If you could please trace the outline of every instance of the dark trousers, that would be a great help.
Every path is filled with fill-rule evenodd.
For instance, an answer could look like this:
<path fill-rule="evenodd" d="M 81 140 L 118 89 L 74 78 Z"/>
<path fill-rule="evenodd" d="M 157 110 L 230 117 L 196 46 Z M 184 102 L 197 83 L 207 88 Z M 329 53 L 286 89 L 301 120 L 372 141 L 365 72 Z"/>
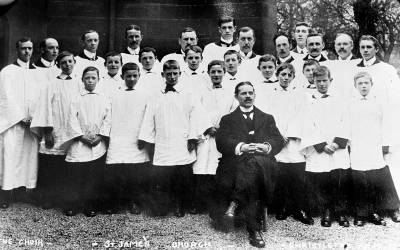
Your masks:
<path fill-rule="evenodd" d="M 337 215 L 344 215 L 349 214 L 349 210 L 351 197 L 351 169 L 336 169 L 329 172 L 323 172 L 319 173 L 311 172 L 306 172 L 307 198 L 308 209 L 312 211 L 317 211 L 320 213 L 327 209 L 336 214 Z"/>
<path fill-rule="evenodd" d="M 106 197 L 107 206 L 120 205 L 125 202 L 129 202 L 142 203 L 142 196 L 147 193 L 148 181 L 149 177 L 149 164 L 147 161 L 146 163 L 128 164 L 111 164 L 106 166 L 105 173 L 104 177 L 107 190 L 105 191 Z"/>
<path fill-rule="evenodd" d="M 354 203 L 355 215 L 359 217 L 365 217 L 373 213 L 382 213 L 388 210 L 394 210 L 399 208 L 399 201 L 389 169 L 386 165 L 386 167 L 379 169 L 364 171 L 352 170 L 351 172 L 353 185 L 352 188 Z"/>
<path fill-rule="evenodd" d="M 99 204 L 100 193 L 102 190 L 101 186 L 102 186 L 103 175 L 105 162 L 105 155 L 93 161 L 85 162 L 67 162 L 67 187 L 66 204 L 69 209 L 76 209 L 83 205 L 86 208 L 95 209 Z"/>
<path fill-rule="evenodd" d="M 305 162 L 297 163 L 284 163 L 278 162 L 278 174 L 274 192 L 274 208 L 278 211 L 285 209 L 290 213 L 294 213 L 304 208 L 304 202 L 306 193 L 304 180 L 305 176 Z"/>
<path fill-rule="evenodd" d="M 62 199 L 66 194 L 66 186 L 65 179 L 67 172 L 67 165 L 65 161 L 65 155 L 57 155 L 43 154 L 39 154 L 39 164 L 37 184 L 37 192 L 40 197 L 40 201 L 44 203 L 46 202 L 57 203 L 61 203 Z"/>
<path fill-rule="evenodd" d="M 194 193 L 194 205 L 202 212 L 207 212 L 212 202 L 212 196 L 215 191 L 215 175 L 194 175 L 195 182 Z"/>
<path fill-rule="evenodd" d="M 193 198 L 193 184 L 194 180 L 192 164 L 185 164 L 187 165 L 163 166 L 152 166 L 151 175 L 151 192 L 152 200 L 151 209 L 157 214 L 165 214 L 170 206 L 170 201 L 173 201 L 175 205 L 186 207 L 189 207 Z"/>

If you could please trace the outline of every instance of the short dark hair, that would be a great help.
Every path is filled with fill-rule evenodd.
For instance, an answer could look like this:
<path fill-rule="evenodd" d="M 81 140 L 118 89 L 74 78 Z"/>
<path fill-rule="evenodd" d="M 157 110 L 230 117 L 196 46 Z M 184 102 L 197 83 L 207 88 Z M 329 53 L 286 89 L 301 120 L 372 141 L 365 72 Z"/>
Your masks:
<path fill-rule="evenodd" d="M 303 72 L 306 66 L 316 65 L 317 67 L 320 66 L 319 62 L 317 60 L 313 59 L 309 59 L 305 61 L 303 65 L 303 70 L 302 68 Z"/>
<path fill-rule="evenodd" d="M 283 63 L 279 66 L 278 67 L 275 73 L 277 77 L 280 73 L 281 72 L 286 69 L 290 70 L 293 74 L 293 77 L 295 77 L 295 70 L 294 66 L 290 63 L 285 62 Z"/>
<path fill-rule="evenodd" d="M 112 51 L 108 52 L 105 56 L 105 60 L 104 65 L 106 66 L 108 56 L 109 57 L 119 56 L 121 64 L 121 65 L 123 64 L 122 57 L 120 53 L 115 51 Z"/>
<path fill-rule="evenodd" d="M 85 36 L 90 33 L 95 33 L 99 35 L 100 34 L 96 31 L 91 29 L 87 30 L 81 35 L 81 41 L 85 41 Z"/>
<path fill-rule="evenodd" d="M 223 61 L 219 60 L 213 60 L 208 64 L 207 71 L 209 73 L 211 68 L 216 65 L 218 65 L 222 67 L 224 72 L 226 72 L 225 65 L 225 63 Z"/>
<path fill-rule="evenodd" d="M 241 58 L 239 54 L 240 53 L 234 50 L 229 50 L 225 52 L 223 57 L 225 61 L 225 57 L 229 55 L 236 55 L 238 59 L 239 62 L 241 62 Z"/>
<path fill-rule="evenodd" d="M 24 37 L 20 38 L 20 39 L 16 41 L 16 48 L 18 49 L 20 45 L 20 43 L 31 42 L 32 42 L 31 38 L 29 37 Z"/>
<path fill-rule="evenodd" d="M 276 65 L 276 57 L 270 54 L 266 54 L 262 56 L 259 58 L 258 67 L 262 62 L 266 62 L 270 61 L 273 62 L 274 65 Z"/>
<path fill-rule="evenodd" d="M 182 34 L 184 33 L 191 32 L 195 32 L 197 38 L 197 34 L 196 30 L 190 27 L 185 27 L 180 33 L 180 38 L 182 38 Z"/>
<path fill-rule="evenodd" d="M 331 78 L 331 74 L 329 69 L 327 68 L 329 67 L 323 66 L 318 66 L 313 72 L 313 78 L 327 75 L 329 79 Z"/>
<path fill-rule="evenodd" d="M 233 22 L 233 26 L 236 26 L 235 19 L 233 17 L 229 16 L 224 16 L 220 18 L 219 17 L 218 23 L 218 27 L 222 27 L 220 26 L 225 23 Z"/>
<path fill-rule="evenodd" d="M 246 27 L 241 27 L 238 32 L 237 35 L 239 37 L 241 32 L 245 33 L 246 32 L 252 31 L 254 40 L 255 38 L 255 33 L 253 29 L 251 27 L 245 26 Z"/>
<path fill-rule="evenodd" d="M 295 28 L 300 26 L 304 26 L 309 28 L 310 30 L 311 27 L 309 23 L 303 21 L 299 21 L 301 22 L 297 22 L 295 25 Z"/>
<path fill-rule="evenodd" d="M 189 51 L 194 51 L 196 53 L 200 53 L 200 54 L 202 58 L 202 53 L 203 51 L 200 46 L 194 45 L 190 45 L 186 46 L 186 47 L 184 51 L 184 57 L 186 58 L 187 55 Z"/>
<path fill-rule="evenodd" d="M 179 63 L 175 60 L 170 60 L 166 61 L 163 65 L 163 71 L 170 69 L 180 69 Z"/>
<path fill-rule="evenodd" d="M 362 35 L 360 38 L 359 43 L 360 45 L 361 41 L 366 40 L 372 41 L 375 48 L 375 49 L 379 49 L 380 47 L 379 41 L 373 36 L 371 35 Z"/>
<path fill-rule="evenodd" d="M 289 45 L 291 45 L 291 39 L 289 35 L 285 33 L 281 32 L 280 32 L 276 34 L 275 34 L 273 38 L 273 42 L 275 46 L 276 44 L 276 39 L 281 36 L 283 36 L 287 38 L 288 40 Z"/>
<path fill-rule="evenodd" d="M 99 71 L 96 67 L 90 66 L 86 67 L 83 71 L 82 76 L 82 79 L 86 73 L 90 71 L 96 71 L 97 73 L 98 79 L 99 77 Z"/>
<path fill-rule="evenodd" d="M 239 89 L 241 86 L 248 85 L 252 87 L 254 91 L 254 87 L 252 83 L 248 81 L 242 81 L 244 82 L 239 82 L 235 87 L 234 93 L 236 94 L 234 95 L 238 95 L 239 93 Z"/>
<path fill-rule="evenodd" d="M 125 39 L 127 36 L 127 31 L 132 30 L 134 30 L 141 31 L 141 30 L 140 26 L 139 26 L 135 24 L 132 24 L 128 25 L 125 29 Z"/>
<path fill-rule="evenodd" d="M 121 72 L 122 76 L 124 75 L 126 71 L 131 70 L 136 70 L 140 71 L 140 69 L 138 65 L 135 63 L 129 62 L 125 64 L 122 67 Z"/>
<path fill-rule="evenodd" d="M 306 44 L 308 40 L 310 37 L 318 37 L 316 36 L 321 37 L 323 43 L 324 41 L 324 37 L 322 33 L 318 33 L 317 32 L 313 33 L 310 33 L 307 38 L 306 40 Z"/>
<path fill-rule="evenodd" d="M 157 58 L 156 51 L 156 49 L 151 47 L 143 47 L 145 48 L 141 48 L 139 52 L 139 60 L 140 62 L 143 53 L 153 52 L 151 53 L 153 53 L 155 58 Z"/>
<path fill-rule="evenodd" d="M 72 56 L 74 60 L 75 62 L 75 58 L 73 56 L 74 56 L 71 52 L 67 51 L 62 51 L 62 52 L 58 54 L 57 58 L 55 60 L 58 67 L 59 67 L 59 65 L 62 58 L 63 60 L 63 58 L 68 56 Z"/>

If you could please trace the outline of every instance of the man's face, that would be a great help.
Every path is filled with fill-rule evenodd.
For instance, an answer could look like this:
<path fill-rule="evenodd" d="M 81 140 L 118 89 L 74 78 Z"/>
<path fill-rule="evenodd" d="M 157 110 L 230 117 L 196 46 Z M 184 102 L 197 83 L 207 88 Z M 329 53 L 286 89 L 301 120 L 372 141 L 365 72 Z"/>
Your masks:
<path fill-rule="evenodd" d="M 292 81 L 294 77 L 293 72 L 288 69 L 284 69 L 279 73 L 278 78 L 280 86 L 285 89 L 289 86 Z"/>
<path fill-rule="evenodd" d="M 222 38 L 226 40 L 231 40 L 233 37 L 234 32 L 236 31 L 236 27 L 234 26 L 233 22 L 225 22 L 227 23 L 222 23 L 218 30 L 219 30 L 220 33 Z"/>
<path fill-rule="evenodd" d="M 232 73 L 230 74 L 235 75 L 237 73 L 239 64 L 238 56 L 236 54 L 232 54 L 230 55 L 226 55 L 224 58 L 224 60 L 226 67 L 227 72 Z"/>
<path fill-rule="evenodd" d="M 59 45 L 57 41 L 58 40 L 52 39 L 51 38 L 46 40 L 46 46 L 43 50 L 42 48 L 42 57 L 46 60 L 50 62 L 54 61 L 57 57 L 59 52 Z"/>
<path fill-rule="evenodd" d="M 196 33 L 193 31 L 191 32 L 185 32 L 181 34 L 181 36 L 178 41 L 180 45 L 182 50 L 184 51 L 187 46 L 190 45 L 197 45 L 198 40 L 197 39 Z"/>
<path fill-rule="evenodd" d="M 344 59 L 348 57 L 349 57 L 352 52 L 353 46 L 353 42 L 349 36 L 345 35 L 341 35 L 337 37 L 335 41 L 335 49 L 340 58 Z"/>
<path fill-rule="evenodd" d="M 372 83 L 370 78 L 363 76 L 365 77 L 358 78 L 355 82 L 355 86 L 361 95 L 364 97 L 368 95 L 372 87 Z"/>
<path fill-rule="evenodd" d="M 97 84 L 99 80 L 99 79 L 98 75 L 96 71 L 88 71 L 83 75 L 82 80 L 84 84 L 86 90 L 90 92 L 91 92 L 95 89 Z"/>
<path fill-rule="evenodd" d="M 147 70 L 151 70 L 153 67 L 156 59 L 154 53 L 152 52 L 143 52 L 141 56 L 140 61 L 143 66 L 144 69 Z"/>
<path fill-rule="evenodd" d="M 240 106 L 247 108 L 250 108 L 253 104 L 254 103 L 255 95 L 254 89 L 252 86 L 248 85 L 244 85 L 240 87 L 239 88 L 238 94 L 235 95 L 235 97 L 238 101 Z"/>
<path fill-rule="evenodd" d="M 120 69 L 122 65 L 121 64 L 121 60 L 120 56 L 116 55 L 117 56 L 108 56 L 106 59 L 106 65 L 108 73 L 113 76 L 117 74 L 119 69 Z"/>
<path fill-rule="evenodd" d="M 255 41 L 253 31 L 250 30 L 246 32 L 240 32 L 239 35 L 238 42 L 240 49 L 242 52 L 247 54 L 248 52 L 252 51 Z"/>
<path fill-rule="evenodd" d="M 313 57 L 317 57 L 322 54 L 321 53 L 324 47 L 324 43 L 321 36 L 312 36 L 307 38 L 307 48 L 309 52 L 309 54 Z"/>
<path fill-rule="evenodd" d="M 295 28 L 294 37 L 298 46 L 300 47 L 304 47 L 306 44 L 306 40 L 308 36 L 309 32 L 309 28 L 306 26 L 298 26 Z"/>
<path fill-rule="evenodd" d="M 67 75 L 71 75 L 75 64 L 75 60 L 73 56 L 74 55 L 69 55 L 71 56 L 66 56 L 62 58 L 59 62 L 58 66 L 59 66 L 63 74 Z"/>
<path fill-rule="evenodd" d="M 304 67 L 303 72 L 304 75 L 310 83 L 314 83 L 313 74 L 314 71 L 317 67 L 317 65 L 308 65 Z"/>
<path fill-rule="evenodd" d="M 211 67 L 208 73 L 209 73 L 210 78 L 213 84 L 221 84 L 224 74 L 225 73 L 223 67 L 220 65 L 215 65 Z"/>
<path fill-rule="evenodd" d="M 88 51 L 94 53 L 96 53 L 98 47 L 99 41 L 99 35 L 95 32 L 91 32 L 93 33 L 87 33 L 83 42 L 84 42 L 84 48 Z"/>
<path fill-rule="evenodd" d="M 139 70 L 126 70 L 122 76 L 123 80 L 124 79 L 126 87 L 129 88 L 133 88 L 136 84 L 140 76 Z"/>
<path fill-rule="evenodd" d="M 30 41 L 26 41 L 28 42 L 20 42 L 18 47 L 17 50 L 17 55 L 20 60 L 27 63 L 28 62 L 30 61 L 32 55 L 33 49 L 33 43 Z"/>
<path fill-rule="evenodd" d="M 316 85 L 318 92 L 320 92 L 322 94 L 326 94 L 329 88 L 330 84 L 332 80 L 332 79 L 329 78 L 327 74 L 323 76 L 320 76 L 314 77 L 314 82 Z"/>
<path fill-rule="evenodd" d="M 185 60 L 191 70 L 197 70 L 202 60 L 202 58 L 201 53 L 197 53 L 191 50 L 189 50 L 185 58 Z"/>
<path fill-rule="evenodd" d="M 373 41 L 369 40 L 361 40 L 360 43 L 359 48 L 360 46 L 360 52 L 364 60 L 369 60 L 375 56 L 378 51 L 379 50 L 375 48 Z"/>
<path fill-rule="evenodd" d="M 266 62 L 261 62 L 258 68 L 261 72 L 264 78 L 267 79 L 271 78 L 275 72 L 276 67 L 274 63 L 272 61 L 268 61 Z"/>
<path fill-rule="evenodd" d="M 162 76 L 165 78 L 166 82 L 167 85 L 171 85 L 173 86 L 178 83 L 178 80 L 181 74 L 180 69 L 167 69 L 162 72 Z"/>
<path fill-rule="evenodd" d="M 126 39 L 129 47 L 133 49 L 137 49 L 140 45 L 143 38 L 142 39 L 141 31 L 140 31 L 133 29 L 132 30 L 128 30 L 126 33 Z"/>
<path fill-rule="evenodd" d="M 285 58 L 289 56 L 290 54 L 290 46 L 288 38 L 285 36 L 278 36 L 275 41 L 276 45 L 276 49 L 277 53 L 280 58 Z"/>

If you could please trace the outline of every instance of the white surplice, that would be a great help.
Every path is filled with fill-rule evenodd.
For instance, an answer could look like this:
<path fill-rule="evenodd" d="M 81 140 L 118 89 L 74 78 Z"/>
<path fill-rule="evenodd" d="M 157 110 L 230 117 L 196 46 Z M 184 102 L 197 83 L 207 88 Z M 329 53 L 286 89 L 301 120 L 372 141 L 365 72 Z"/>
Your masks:
<path fill-rule="evenodd" d="M 137 145 L 140 129 L 142 125 L 146 105 L 149 99 L 149 93 L 142 89 L 126 90 L 126 87 L 113 95 L 112 99 L 112 111 L 111 109 L 112 116 L 111 123 L 110 140 L 106 162 L 108 164 L 131 163 L 141 163 L 149 161 L 148 153 L 144 149 L 139 150 Z"/>
<path fill-rule="evenodd" d="M 115 76 L 111 76 L 107 73 L 108 74 L 104 75 L 100 82 L 98 84 L 99 86 L 95 87 L 100 91 L 106 95 L 110 98 L 117 92 L 121 90 L 124 86 L 125 85 L 124 81 L 121 77 L 121 75 L 119 71 Z"/>
<path fill-rule="evenodd" d="M 141 73 L 140 77 L 135 87 L 135 88 L 139 89 L 143 89 L 151 95 L 159 95 L 161 92 L 164 86 L 164 81 L 161 75 L 161 73 L 156 70 L 151 69 L 153 70 L 148 71 L 142 70 Z"/>
<path fill-rule="evenodd" d="M 0 73 L 0 185 L 3 190 L 9 190 L 23 186 L 29 188 L 35 188 L 36 184 L 38 163 L 38 153 L 39 143 L 37 137 L 31 132 L 29 128 L 23 127 L 19 122 L 26 118 L 31 119 L 34 113 L 41 90 L 47 84 L 39 81 L 42 78 L 35 69 L 26 69 L 19 66 L 17 64 L 11 64 L 2 69 Z"/>

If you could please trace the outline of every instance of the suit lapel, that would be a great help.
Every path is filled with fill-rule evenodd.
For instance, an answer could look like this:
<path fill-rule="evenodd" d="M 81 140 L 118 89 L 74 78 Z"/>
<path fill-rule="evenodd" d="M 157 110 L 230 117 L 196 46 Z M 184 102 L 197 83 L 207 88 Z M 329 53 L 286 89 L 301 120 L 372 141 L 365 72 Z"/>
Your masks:
<path fill-rule="evenodd" d="M 245 120 L 239 107 L 237 107 L 235 111 L 234 110 L 232 114 L 234 119 L 233 119 L 237 124 L 242 131 L 247 134 L 248 132 L 247 126 L 245 122 Z"/>
<path fill-rule="evenodd" d="M 254 113 L 253 117 L 254 123 L 254 130 L 256 131 L 261 127 L 263 123 L 262 119 L 263 115 L 262 117 L 262 112 L 258 109 L 255 107 L 254 108 Z"/>

